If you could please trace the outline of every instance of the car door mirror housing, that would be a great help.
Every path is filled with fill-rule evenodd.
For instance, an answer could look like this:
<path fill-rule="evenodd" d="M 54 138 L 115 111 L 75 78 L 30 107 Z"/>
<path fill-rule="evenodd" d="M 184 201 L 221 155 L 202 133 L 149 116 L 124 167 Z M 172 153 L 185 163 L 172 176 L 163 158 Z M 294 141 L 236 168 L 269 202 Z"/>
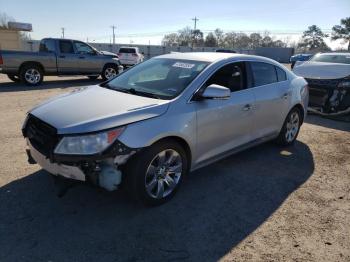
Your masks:
<path fill-rule="evenodd" d="M 231 92 L 229 88 L 215 84 L 210 84 L 200 96 L 203 99 L 229 99 L 231 95 Z"/>

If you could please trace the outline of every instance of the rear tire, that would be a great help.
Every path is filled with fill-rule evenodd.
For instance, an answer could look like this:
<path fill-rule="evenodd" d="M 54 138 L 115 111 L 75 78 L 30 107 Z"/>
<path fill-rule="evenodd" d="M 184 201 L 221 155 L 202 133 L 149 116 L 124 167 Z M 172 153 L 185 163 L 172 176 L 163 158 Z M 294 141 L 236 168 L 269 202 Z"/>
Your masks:
<path fill-rule="evenodd" d="M 103 80 L 105 81 L 109 80 L 113 78 L 119 74 L 119 70 L 117 65 L 113 64 L 109 64 L 104 67 L 101 75 Z"/>
<path fill-rule="evenodd" d="M 8 78 L 14 82 L 20 82 L 20 79 L 18 75 L 12 74 L 7 74 Z"/>
<path fill-rule="evenodd" d="M 36 86 L 41 84 L 43 80 L 43 71 L 41 67 L 35 64 L 27 64 L 22 67 L 20 71 L 20 78 L 21 82 L 22 82 L 29 86 Z"/>
<path fill-rule="evenodd" d="M 299 134 L 300 128 L 302 122 L 302 118 L 300 110 L 296 107 L 289 112 L 289 113 L 286 118 L 282 128 L 279 135 L 276 140 L 277 143 L 281 145 L 286 146 L 293 144 L 297 138 L 298 134 Z"/>
<path fill-rule="evenodd" d="M 188 161 L 185 150 L 177 143 L 171 140 L 159 142 L 143 150 L 130 159 L 126 165 L 126 176 L 125 181 L 126 185 L 126 189 L 134 199 L 141 202 L 146 205 L 153 206 L 161 205 L 171 199 L 176 193 L 180 186 L 184 176 L 188 173 Z"/>

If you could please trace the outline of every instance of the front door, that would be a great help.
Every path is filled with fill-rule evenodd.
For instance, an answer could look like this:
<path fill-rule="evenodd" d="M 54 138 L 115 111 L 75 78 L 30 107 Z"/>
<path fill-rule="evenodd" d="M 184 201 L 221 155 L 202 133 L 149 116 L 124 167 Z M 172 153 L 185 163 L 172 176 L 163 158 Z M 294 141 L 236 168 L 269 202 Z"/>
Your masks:
<path fill-rule="evenodd" d="M 75 52 L 72 41 L 70 40 L 59 40 L 59 53 L 57 56 L 57 66 L 59 74 L 64 75 L 69 75 L 80 74 L 80 70 L 79 65 L 80 58 L 79 57 L 80 55 Z"/>
<path fill-rule="evenodd" d="M 253 110 L 255 101 L 254 94 L 248 83 L 246 71 L 246 64 L 241 62 L 225 65 L 213 74 L 200 91 L 211 84 L 216 84 L 227 87 L 231 90 L 231 97 L 226 100 L 207 99 L 195 102 L 197 114 L 197 130 L 196 165 L 200 163 L 245 144 L 252 140 L 251 132 L 253 125 L 254 112 Z"/>

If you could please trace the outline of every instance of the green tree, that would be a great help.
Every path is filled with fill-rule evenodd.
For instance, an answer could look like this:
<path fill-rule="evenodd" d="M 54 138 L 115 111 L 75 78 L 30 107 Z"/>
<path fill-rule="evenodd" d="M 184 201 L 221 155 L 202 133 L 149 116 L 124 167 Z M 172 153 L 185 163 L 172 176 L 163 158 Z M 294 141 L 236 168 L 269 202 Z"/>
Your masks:
<path fill-rule="evenodd" d="M 348 42 L 348 50 L 350 50 L 350 17 L 346 17 L 348 18 L 341 19 L 341 25 L 337 25 L 333 26 L 332 31 L 332 40 L 336 40 L 341 39 L 345 41 L 343 42 Z"/>
<path fill-rule="evenodd" d="M 321 29 L 315 25 L 311 25 L 313 26 L 309 26 L 307 30 L 303 32 L 302 40 L 301 41 L 298 45 L 299 48 L 306 51 L 323 51 L 328 50 L 330 49 L 324 41 L 324 38 L 328 37 L 328 35 L 324 33 L 323 33 Z"/>
<path fill-rule="evenodd" d="M 211 32 L 206 36 L 205 41 L 204 43 L 206 47 L 214 47 L 218 46 L 217 39 L 213 33 Z"/>

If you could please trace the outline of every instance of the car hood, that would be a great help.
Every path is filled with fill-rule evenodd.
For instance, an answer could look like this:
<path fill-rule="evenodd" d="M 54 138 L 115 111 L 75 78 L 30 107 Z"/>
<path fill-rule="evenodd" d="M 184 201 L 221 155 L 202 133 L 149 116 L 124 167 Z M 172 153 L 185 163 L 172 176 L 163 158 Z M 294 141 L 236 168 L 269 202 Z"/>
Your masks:
<path fill-rule="evenodd" d="M 350 65 L 348 64 L 333 63 L 313 62 L 309 61 L 301 64 L 296 64 L 294 68 L 293 67 L 293 72 L 297 75 L 305 78 L 318 79 L 337 79 L 346 77 L 350 75 Z"/>
<path fill-rule="evenodd" d="M 90 87 L 81 89 L 56 97 L 45 102 L 32 109 L 29 113 L 49 124 L 57 129 L 58 134 L 72 134 L 93 132 L 124 125 L 134 122 L 156 117 L 166 112 L 170 101 L 143 97 L 116 91 L 98 86 L 92 86 Z"/>

